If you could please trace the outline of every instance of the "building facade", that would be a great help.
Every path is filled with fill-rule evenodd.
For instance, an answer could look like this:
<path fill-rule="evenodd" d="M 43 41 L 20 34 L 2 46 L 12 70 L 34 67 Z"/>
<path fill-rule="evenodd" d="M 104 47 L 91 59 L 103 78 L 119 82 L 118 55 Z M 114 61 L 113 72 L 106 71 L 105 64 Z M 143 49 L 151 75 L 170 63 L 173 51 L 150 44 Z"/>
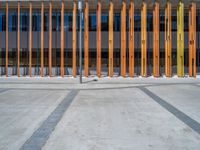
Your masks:
<path fill-rule="evenodd" d="M 85 0 L 83 3 L 83 26 L 82 30 L 83 32 L 83 73 L 86 77 L 90 75 L 107 76 L 119 75 L 124 77 L 129 76 L 131 77 L 140 75 L 145 77 L 152 75 L 156 77 L 164 75 L 168 77 L 175 75 L 182 77 L 185 75 L 194 76 L 200 72 L 200 4 L 199 0 L 168 0 L 143 0 Z M 0 1 L 0 76 L 72 76 L 76 77 L 79 73 L 79 54 L 78 45 L 80 17 L 77 7 L 77 0 L 68 0 L 24 1 Z"/>

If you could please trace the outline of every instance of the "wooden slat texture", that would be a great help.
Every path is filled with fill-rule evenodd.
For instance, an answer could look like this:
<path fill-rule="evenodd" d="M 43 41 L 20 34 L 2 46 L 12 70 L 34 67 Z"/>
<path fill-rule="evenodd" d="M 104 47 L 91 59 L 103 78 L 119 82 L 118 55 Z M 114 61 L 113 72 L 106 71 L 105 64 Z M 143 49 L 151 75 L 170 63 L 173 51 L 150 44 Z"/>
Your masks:
<path fill-rule="evenodd" d="M 154 77 L 159 77 L 159 3 L 157 2 L 155 2 L 153 12 L 153 73 Z"/>
<path fill-rule="evenodd" d="M 49 75 L 51 78 L 52 74 L 52 4 L 53 3 L 49 2 Z"/>
<path fill-rule="evenodd" d="M 88 32 L 89 28 L 89 17 L 88 19 L 89 11 L 89 6 L 87 1 L 85 2 L 84 15 L 84 73 L 85 77 L 88 77 L 89 73 L 89 43 L 88 45 L 89 41 L 88 40 L 89 36 Z"/>
<path fill-rule="evenodd" d="M 189 76 L 191 77 L 193 77 L 191 76 L 196 77 L 196 4 L 194 3 L 192 3 L 189 9 Z"/>
<path fill-rule="evenodd" d="M 53 8 L 54 7 L 58 9 L 61 5 L 61 3 L 59 3 L 63 0 L 20 0 L 21 2 L 21 7 L 28 9 L 29 7 L 29 3 L 27 2 L 31 1 L 34 2 L 34 8 L 40 8 L 41 6 L 41 2 L 44 1 L 46 9 L 48 6 L 48 2 L 51 1 L 52 1 Z M 160 5 L 161 10 L 162 9 L 165 7 L 166 3 L 168 0 L 145 0 L 149 9 L 152 9 L 154 1 L 158 1 Z M 200 6 L 199 0 L 182 0 L 182 1 L 184 4 L 186 9 L 189 9 L 190 3 L 192 2 L 196 3 L 198 9 Z M 97 1 L 99 0 L 82 0 L 83 2 L 88 1 L 88 2 L 90 6 L 90 10 L 95 11 L 96 9 Z M 143 0 L 126 0 L 127 5 L 128 4 L 132 1 L 133 1 L 135 5 L 135 9 L 140 9 L 142 4 Z M 64 1 L 66 4 L 65 8 L 68 10 L 72 9 L 73 7 L 73 2 L 79 0 L 64 0 Z M 112 0 L 112 1 L 114 5 L 115 10 L 118 10 L 118 12 L 121 8 L 121 4 L 122 0 Z M 9 8 L 16 8 L 17 3 L 15 2 L 18 0 L 8 0 L 9 2 Z M 108 8 L 109 0 L 101 0 L 102 6 L 102 11 L 105 7 L 106 10 Z M 170 1 L 172 2 L 172 9 L 174 9 L 176 10 L 179 0 L 169 0 Z M 1 2 L 5 1 L 7 0 L 1 0 Z M 5 7 L 4 3 L 2 7 Z M 12 2 L 15 1 L 14 3 Z"/>
<path fill-rule="evenodd" d="M 172 72 L 171 69 L 171 60 L 172 62 L 171 54 L 172 40 L 171 36 L 172 38 L 171 31 L 171 3 L 169 2 L 167 2 L 165 10 L 165 73 L 166 77 L 171 77 Z"/>
<path fill-rule="evenodd" d="M 177 10 L 177 73 L 178 77 L 183 77 L 184 75 L 184 6 L 182 2 L 180 0 Z"/>
<path fill-rule="evenodd" d="M 141 12 L 141 76 L 146 77 L 147 73 L 146 71 L 147 69 L 146 64 L 147 66 L 147 27 L 146 29 L 147 25 L 147 6 L 145 2 L 145 0 L 142 5 Z"/>
<path fill-rule="evenodd" d="M 108 56 L 109 54 L 108 59 L 109 59 L 108 62 L 108 76 L 112 77 L 113 75 L 113 3 L 114 2 L 110 1 L 109 8 L 109 29 L 108 33 L 109 31 L 108 36 L 109 40 L 108 47 L 109 52 L 107 53 L 109 53 Z"/>
<path fill-rule="evenodd" d="M 17 74 L 19 78 L 20 76 L 20 2 L 18 2 L 18 19 L 17 23 L 18 21 L 17 32 Z"/>
<path fill-rule="evenodd" d="M 32 74 L 32 4 L 30 1 L 30 4 L 29 17 L 30 15 L 29 20 L 29 74 L 31 78 Z"/>
<path fill-rule="evenodd" d="M 130 2 L 129 9 L 129 76 L 132 77 L 134 76 L 134 6 L 133 2 Z"/>
<path fill-rule="evenodd" d="M 76 11 L 77 7 L 76 4 L 77 6 L 76 2 L 74 2 L 73 7 L 73 23 L 72 27 L 73 25 L 72 33 L 73 31 L 72 36 L 72 40 L 73 38 L 72 45 L 73 52 L 72 57 L 73 57 L 72 60 L 72 76 L 75 77 L 76 77 L 76 44 L 77 40 L 76 37 L 77 39 L 76 34 L 76 29 L 77 31 L 76 26 Z"/>
<path fill-rule="evenodd" d="M 97 19 L 97 64 L 96 68 L 97 76 L 100 77 L 101 77 L 101 3 L 102 2 L 98 1 L 97 6 L 96 19 L 97 17 L 96 21 Z"/>
<path fill-rule="evenodd" d="M 60 58 L 61 62 L 60 69 L 61 77 L 64 77 L 64 3 L 62 0 L 61 4 L 62 2 L 61 7 L 61 42 L 60 40 L 61 44 L 61 56 L 60 54 L 61 58 L 61 60 Z"/>
<path fill-rule="evenodd" d="M 9 50 L 8 43 L 9 45 L 8 41 L 9 43 L 8 38 L 8 16 L 9 6 L 7 1 L 6 3 L 6 59 L 5 57 L 6 61 L 6 77 L 8 77 L 8 48 Z"/>
<path fill-rule="evenodd" d="M 41 69 L 40 72 L 42 78 L 44 74 L 43 67 L 44 69 L 44 4 L 42 1 L 41 8 Z"/>
<path fill-rule="evenodd" d="M 126 2 L 124 1 L 122 1 L 121 17 L 121 70 L 120 68 L 121 72 L 121 76 L 125 77 L 126 75 Z"/>

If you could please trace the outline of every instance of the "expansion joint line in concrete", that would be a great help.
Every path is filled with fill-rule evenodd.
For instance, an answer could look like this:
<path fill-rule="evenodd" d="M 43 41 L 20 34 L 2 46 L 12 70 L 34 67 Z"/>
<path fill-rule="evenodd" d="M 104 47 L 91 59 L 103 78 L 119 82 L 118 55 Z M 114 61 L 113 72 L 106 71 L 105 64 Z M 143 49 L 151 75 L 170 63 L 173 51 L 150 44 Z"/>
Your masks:
<path fill-rule="evenodd" d="M 37 150 L 42 149 L 42 148 L 45 144 L 51 134 L 54 130 L 56 126 L 61 119 L 63 115 L 66 111 L 76 96 L 78 94 L 79 90 L 71 90 L 67 95 L 60 103 L 55 109 L 42 124 L 32 135 L 23 145 L 20 149 L 21 150 Z"/>
<path fill-rule="evenodd" d="M 160 105 L 165 109 L 171 113 L 181 121 L 187 125 L 199 134 L 200 134 L 200 123 L 196 121 L 190 117 L 186 114 L 182 112 L 172 105 L 161 98 L 146 88 L 144 87 L 140 87 L 139 89 L 144 92 L 144 93 L 150 97 L 156 102 Z"/>
<path fill-rule="evenodd" d="M 8 91 L 8 89 L 0 89 L 0 93 L 2 93 Z"/>

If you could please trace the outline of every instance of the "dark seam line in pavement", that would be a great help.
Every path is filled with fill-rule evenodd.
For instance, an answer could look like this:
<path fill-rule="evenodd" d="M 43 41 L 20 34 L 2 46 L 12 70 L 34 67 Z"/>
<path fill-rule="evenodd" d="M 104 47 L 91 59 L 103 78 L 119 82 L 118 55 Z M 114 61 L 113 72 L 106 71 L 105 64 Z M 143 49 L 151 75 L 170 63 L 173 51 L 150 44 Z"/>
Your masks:
<path fill-rule="evenodd" d="M 200 85 L 196 84 L 194 84 L 192 85 L 199 88 L 200 86 Z"/>
<path fill-rule="evenodd" d="M 169 83 L 165 84 L 148 84 L 140 85 L 140 86 L 132 84 L 135 86 L 116 87 L 111 87 L 95 88 L 74 88 L 73 90 L 80 90 L 85 91 L 90 90 L 94 91 L 92 90 L 111 90 L 122 89 L 137 88 L 146 87 L 161 86 L 165 85 L 166 86 L 181 85 L 192 85 L 198 87 L 200 87 L 200 85 L 198 85 L 194 83 L 180 83 L 182 84 L 178 83 L 179 84 L 175 83 Z M 48 90 L 53 91 L 68 90 L 72 90 L 73 89 L 71 88 L 60 88 L 56 89 L 46 88 L 41 89 L 39 88 L 29 88 L 31 89 L 25 88 L 4 88 L 7 90 L 22 90 L 26 91 L 35 90 L 44 91 Z"/>
<path fill-rule="evenodd" d="M 91 84 L 89 85 L 97 84 L 101 84 L 99 85 L 104 84 L 109 84 L 113 85 L 112 84 L 116 85 L 120 84 L 118 85 L 123 84 L 131 84 L 129 85 L 134 84 L 151 84 L 170 85 L 177 84 L 175 85 L 179 84 L 181 85 L 181 84 L 199 84 L 195 82 L 195 83 L 194 82 L 182 83 L 161 83 L 157 82 L 159 83 L 149 82 L 142 83 L 138 82 L 131 82 L 133 83 L 127 82 L 122 83 L 116 82 L 110 82 L 102 83 L 98 83 L 98 81 L 94 81 L 94 84 L 93 82 L 91 83 L 87 83 L 92 81 L 85 81 L 85 84 Z M 10 85 L 15 84 L 19 84 L 17 85 L 24 84 L 29 84 L 31 85 L 36 84 L 37 86 L 37 84 L 41 85 L 39 84 L 43 85 L 41 84 L 48 85 L 56 85 L 54 84 L 66 85 L 70 84 L 75 85 L 79 85 L 79 83 L 67 83 L 59 82 L 49 83 L 43 82 L 45 83 L 41 82 L 31 82 L 33 83 L 27 82 L 0 82 L 0 84 L 12 84 Z"/>
<path fill-rule="evenodd" d="M 10 89 L 0 89 L 0 93 L 2 93 L 8 91 Z"/>
<path fill-rule="evenodd" d="M 171 113 L 175 116 L 180 120 L 183 122 L 199 134 L 200 134 L 200 123 L 199 123 L 187 115 L 176 108 L 175 107 L 164 100 L 162 99 L 158 96 L 146 88 L 144 87 L 140 87 L 139 89 L 143 91 L 143 92 L 149 96 L 156 102 Z"/>
<path fill-rule="evenodd" d="M 173 83 L 169 84 L 154 84 L 142 85 L 138 86 L 138 85 L 133 86 L 117 87 L 111 87 L 95 88 L 74 88 L 74 90 L 84 90 L 82 91 L 89 90 L 109 90 L 124 89 L 134 88 L 147 87 L 160 86 L 167 85 L 165 86 L 170 86 L 177 85 L 176 83 Z M 69 88 L 51 89 L 49 88 L 50 89 L 45 88 L 43 89 L 29 88 L 31 89 L 23 88 L 5 88 L 8 90 L 25 90 L 23 91 L 30 90 L 45 90 L 43 91 L 50 90 L 54 91 L 61 90 L 73 90 Z M 190 83 L 184 83 L 184 84 L 180 84 L 182 85 L 193 85 L 197 86 L 196 84 Z M 179 85 L 181 85 L 179 84 L 177 84 Z"/>
<path fill-rule="evenodd" d="M 71 90 L 69 94 L 65 97 L 55 109 L 42 124 L 32 135 L 23 145 L 20 149 L 21 150 L 38 150 L 42 149 L 42 148 L 45 144 L 51 134 L 54 130 L 56 126 L 61 119 L 63 115 L 72 102 L 75 97 L 78 93 L 80 91 L 76 90 Z"/>
<path fill-rule="evenodd" d="M 6 89 L 6 90 L 23 90 L 23 91 L 26 91 L 26 90 L 29 91 L 29 90 L 35 90 L 35 91 L 60 91 L 60 90 L 64 90 L 65 91 L 65 90 L 72 90 L 72 89 L 65 89 L 63 88 L 63 89 L 50 89 L 51 88 L 47 89 L 47 88 L 40 89 L 40 88 L 29 88 L 29 89 L 28 88 L 4 88 L 4 89 Z M 75 89 L 75 90 L 78 90 L 78 89 Z M 3 89 L 3 88 L 2 88 Z"/>

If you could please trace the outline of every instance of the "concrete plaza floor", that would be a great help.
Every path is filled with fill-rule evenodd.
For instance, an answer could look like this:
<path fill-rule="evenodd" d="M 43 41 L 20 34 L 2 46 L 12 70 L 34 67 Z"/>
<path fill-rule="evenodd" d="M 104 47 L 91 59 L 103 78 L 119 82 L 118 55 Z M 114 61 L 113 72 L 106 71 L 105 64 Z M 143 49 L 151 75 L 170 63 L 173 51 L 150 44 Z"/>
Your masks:
<path fill-rule="evenodd" d="M 53 150 L 150 150 L 200 150 L 200 77 L 196 78 L 150 78 L 123 78 L 119 77 L 113 78 L 100 78 L 92 77 L 83 79 L 84 83 L 80 85 L 77 78 L 65 77 L 67 78 L 47 77 L 43 78 L 37 77 L 33 78 L 25 77 L 12 77 L 8 78 L 2 77 L 0 80 L 0 150 L 12 149 L 32 150 L 36 149 Z"/>

